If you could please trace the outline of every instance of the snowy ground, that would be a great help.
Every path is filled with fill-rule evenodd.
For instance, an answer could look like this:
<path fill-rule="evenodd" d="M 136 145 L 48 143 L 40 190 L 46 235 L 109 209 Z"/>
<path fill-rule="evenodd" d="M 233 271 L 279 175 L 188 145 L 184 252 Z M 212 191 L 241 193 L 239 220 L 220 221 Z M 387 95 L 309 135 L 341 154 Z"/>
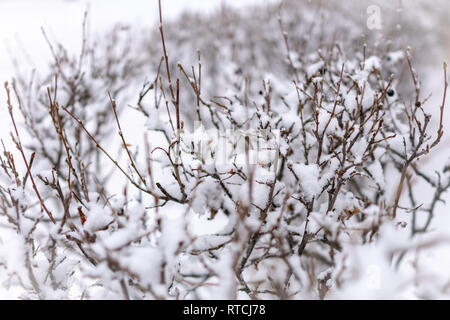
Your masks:
<path fill-rule="evenodd" d="M 156 23 L 157 13 L 157 1 L 141 0 L 95 0 L 91 1 L 83 0 L 0 0 L 0 83 L 9 80 L 14 74 L 13 62 L 15 53 L 19 50 L 26 53 L 28 66 L 20 66 L 30 68 L 47 62 L 50 56 L 48 47 L 42 34 L 41 27 L 45 29 L 50 38 L 62 42 L 70 51 L 77 52 L 81 39 L 81 25 L 84 10 L 89 9 L 90 19 L 90 29 L 99 34 L 108 30 L 117 22 L 149 27 Z M 432 93 L 430 106 L 436 105 L 436 110 L 429 110 L 434 115 L 438 115 L 438 107 L 442 97 L 442 60 L 450 61 L 450 36 L 444 32 L 447 27 L 440 22 L 430 26 L 442 35 L 441 47 L 433 48 L 433 59 L 429 61 L 429 67 L 427 73 L 422 75 L 423 89 L 424 94 Z M 237 5 L 258 3 L 258 0 L 226 0 L 218 1 L 196 0 L 185 1 L 181 0 L 163 0 L 163 11 L 166 18 L 175 18 L 184 10 L 192 10 L 204 12 L 210 12 L 222 4 Z M 431 269 L 448 268 L 450 264 L 450 245 L 445 245 L 428 252 L 422 263 L 428 263 Z M 450 135 L 449 130 L 444 134 L 443 142 L 433 157 L 424 161 L 424 166 L 431 170 L 450 157 Z M 436 234 L 450 234 L 450 218 L 443 206 L 442 213 L 433 220 L 432 227 Z M 4 138 L 8 133 L 5 129 L 9 128 L 9 120 L 6 109 L 3 105 L 5 98 L 1 90 L 0 97 L 0 129 L 0 135 Z M 445 123 L 450 126 L 450 107 L 445 114 Z M 0 289 L 0 298 L 11 298 L 11 291 L 7 294 Z M 421 13 L 409 9 L 409 13 L 421 16 Z M 430 15 L 440 18 L 435 12 Z M 446 197 L 450 202 L 450 193 Z"/>

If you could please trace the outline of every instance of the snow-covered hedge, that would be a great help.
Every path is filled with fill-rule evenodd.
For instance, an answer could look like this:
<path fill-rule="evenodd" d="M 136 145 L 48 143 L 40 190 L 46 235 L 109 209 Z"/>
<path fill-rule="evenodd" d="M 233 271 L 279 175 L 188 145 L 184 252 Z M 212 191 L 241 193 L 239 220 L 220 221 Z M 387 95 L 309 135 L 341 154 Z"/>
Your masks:
<path fill-rule="evenodd" d="M 0 271 L 9 278 L 5 285 L 22 288 L 21 295 L 27 298 L 129 298 L 133 299 L 280 298 L 401 297 L 417 285 L 413 274 L 396 272 L 405 254 L 427 244 L 416 240 L 416 235 L 426 232 L 438 201 L 450 185 L 449 170 L 434 174 L 424 172 L 415 164 L 438 144 L 443 136 L 442 120 L 437 129 L 431 129 L 426 96 L 421 94 L 419 77 L 413 66 L 410 50 L 392 41 L 376 41 L 374 36 L 361 37 L 358 22 L 346 18 L 346 13 L 305 4 L 300 11 L 295 2 L 288 2 L 287 8 L 266 7 L 242 14 L 226 8 L 208 19 L 189 14 L 167 25 L 162 21 L 154 35 L 142 42 L 129 28 L 117 27 L 108 37 L 94 43 L 86 36 L 80 56 L 71 57 L 62 47 L 50 45 L 55 60 L 47 76 L 33 74 L 5 85 L 12 123 L 11 136 L 18 150 L 5 150 L 1 158 L 2 173 L 0 194 L 2 227 L 13 230 L 7 243 L 0 243 Z M 414 200 L 414 179 L 424 179 L 435 192 L 429 202 L 421 206 Z M 438 290 L 444 290 L 438 277 L 428 284 Z M 428 215 L 423 224 L 416 221 L 417 214 Z M 334 20 L 332 27 L 320 22 Z M 19 123 L 21 114 L 26 130 Z M 129 128 L 138 135 L 126 133 Z"/>

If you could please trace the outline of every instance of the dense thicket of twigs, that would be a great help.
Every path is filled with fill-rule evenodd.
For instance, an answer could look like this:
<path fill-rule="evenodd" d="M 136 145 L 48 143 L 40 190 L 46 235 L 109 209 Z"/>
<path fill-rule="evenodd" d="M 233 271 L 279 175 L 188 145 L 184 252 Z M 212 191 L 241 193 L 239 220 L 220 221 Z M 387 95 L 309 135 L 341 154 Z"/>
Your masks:
<path fill-rule="evenodd" d="M 298 3 L 290 2 L 284 8 L 269 7 L 242 14 L 226 8 L 209 19 L 187 14 L 180 21 L 165 25 L 161 19 L 158 31 L 149 41 L 130 41 L 131 31 L 119 27 L 97 44 L 85 36 L 80 56 L 71 57 L 62 47 L 49 44 L 54 59 L 48 76 L 21 77 L 5 86 L 11 121 L 11 138 L 18 150 L 4 150 L 1 159 L 1 213 L 5 228 L 15 231 L 11 245 L 15 251 L 0 250 L 0 266 L 9 279 L 7 285 L 21 287 L 26 298 L 154 298 L 158 299 L 209 298 L 279 298 L 286 299 L 340 297 L 343 293 L 363 291 L 367 268 L 374 267 L 393 281 L 383 293 L 391 298 L 406 282 L 413 287 L 415 282 L 394 272 L 405 254 L 418 246 L 413 237 L 427 231 L 438 201 L 450 185 L 449 170 L 431 174 L 421 170 L 416 161 L 431 153 L 443 136 L 442 116 L 447 85 L 446 65 L 442 76 L 444 92 L 437 129 L 431 129 L 427 101 L 413 65 L 410 49 L 402 47 L 395 35 L 388 33 L 389 41 L 380 41 L 372 34 L 361 38 L 359 22 L 346 19 L 344 14 L 313 5 L 292 11 Z M 134 112 L 137 118 L 146 118 L 140 137 L 129 136 L 122 128 L 122 112 Z M 416 203 L 414 179 L 423 179 L 435 191 L 428 204 Z M 203 219 L 203 232 L 195 232 L 191 224 L 200 216 L 226 221 L 220 232 L 208 233 L 208 221 Z M 436 280 L 436 290 L 447 294 L 445 287 Z M 335 18 L 333 29 L 320 23 Z M 427 216 L 417 223 L 416 215 Z M 19 113 L 26 129 L 18 123 Z"/>

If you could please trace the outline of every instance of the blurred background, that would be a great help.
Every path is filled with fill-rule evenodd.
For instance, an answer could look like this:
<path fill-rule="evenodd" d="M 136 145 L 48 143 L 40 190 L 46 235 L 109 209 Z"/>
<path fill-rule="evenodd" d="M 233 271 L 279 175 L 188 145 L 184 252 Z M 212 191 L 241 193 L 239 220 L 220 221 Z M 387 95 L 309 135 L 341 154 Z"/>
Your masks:
<path fill-rule="evenodd" d="M 42 34 L 41 27 L 43 27 L 52 39 L 61 42 L 70 50 L 78 50 L 81 42 L 81 26 L 84 11 L 88 9 L 90 17 L 90 31 L 99 34 L 103 33 L 111 29 L 113 25 L 118 23 L 150 28 L 156 25 L 158 13 L 158 0 L 0 0 L 0 77 L 2 81 L 11 77 L 13 71 L 11 63 L 11 51 L 20 48 L 28 53 L 29 62 L 36 64 L 44 61 L 49 58 L 49 50 Z M 374 5 L 380 7 L 381 28 L 385 28 L 394 15 L 399 16 L 395 21 L 401 28 L 400 32 L 414 32 L 416 41 L 425 40 L 433 36 L 439 40 L 436 46 L 428 48 L 426 54 L 441 55 L 429 63 L 436 66 L 438 61 L 450 56 L 450 43 L 448 23 L 450 8 L 450 2 L 443 0 L 410 0 L 406 1 L 398 0 L 362 0 L 339 1 L 331 0 L 294 0 L 300 5 L 307 2 L 316 3 L 320 6 L 345 11 L 349 19 L 361 22 L 361 33 L 373 32 L 364 25 L 371 14 L 367 12 Z M 210 14 L 225 5 L 250 10 L 247 6 L 277 3 L 281 1 L 267 0 L 262 1 L 254 0 L 162 0 L 164 19 L 171 20 L 176 19 L 181 13 L 186 11 Z"/>

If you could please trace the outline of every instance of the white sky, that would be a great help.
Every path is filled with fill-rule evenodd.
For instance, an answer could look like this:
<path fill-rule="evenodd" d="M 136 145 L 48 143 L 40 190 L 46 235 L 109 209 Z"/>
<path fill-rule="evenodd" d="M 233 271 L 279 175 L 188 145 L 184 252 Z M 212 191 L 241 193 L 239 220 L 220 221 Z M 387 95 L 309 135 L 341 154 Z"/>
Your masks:
<path fill-rule="evenodd" d="M 84 11 L 89 8 L 91 30 L 95 32 L 108 31 L 116 22 L 131 23 L 140 26 L 154 26 L 158 13 L 158 0 L 0 0 L 0 79 L 1 83 L 11 78 L 13 73 L 9 51 L 16 52 L 18 48 L 24 48 L 34 64 L 46 61 L 50 53 L 41 31 L 41 26 L 45 29 L 51 39 L 61 41 L 70 50 L 78 50 L 81 39 L 81 26 Z M 240 6 L 244 4 L 261 3 L 261 0 L 162 0 L 163 16 L 167 19 L 175 17 L 184 10 L 210 12 L 224 3 L 233 6 Z"/>

